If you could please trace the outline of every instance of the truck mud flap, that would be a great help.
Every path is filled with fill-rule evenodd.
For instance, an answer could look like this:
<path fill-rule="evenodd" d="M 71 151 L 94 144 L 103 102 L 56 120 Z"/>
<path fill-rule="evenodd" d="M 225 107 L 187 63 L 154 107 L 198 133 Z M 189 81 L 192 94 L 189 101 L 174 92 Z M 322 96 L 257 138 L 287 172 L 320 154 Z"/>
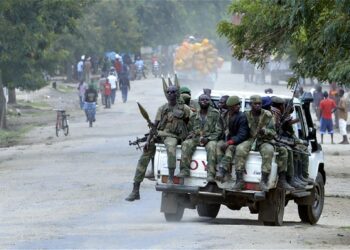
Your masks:
<path fill-rule="evenodd" d="M 198 194 L 199 190 L 199 187 L 192 186 L 176 185 L 177 184 L 171 185 L 159 184 L 155 186 L 156 190 L 157 191 L 173 193 L 181 193 L 185 194 L 189 193 L 194 194 Z"/>

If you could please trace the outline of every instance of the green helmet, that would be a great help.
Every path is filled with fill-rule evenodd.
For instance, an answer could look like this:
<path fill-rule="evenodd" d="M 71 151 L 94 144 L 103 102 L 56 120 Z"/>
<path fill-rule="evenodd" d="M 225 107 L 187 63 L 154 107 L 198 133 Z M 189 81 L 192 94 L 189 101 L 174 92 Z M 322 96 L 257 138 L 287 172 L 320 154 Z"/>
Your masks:
<path fill-rule="evenodd" d="M 238 96 L 231 96 L 227 99 L 226 104 L 228 107 L 230 106 L 233 106 L 239 104 L 240 102 L 240 100 Z"/>
<path fill-rule="evenodd" d="M 181 87 L 180 88 L 180 94 L 184 94 L 185 93 L 191 95 L 191 91 L 188 87 L 184 86 L 183 86 Z"/>
<path fill-rule="evenodd" d="M 250 98 L 251 103 L 262 103 L 262 97 L 259 95 L 252 95 Z"/>

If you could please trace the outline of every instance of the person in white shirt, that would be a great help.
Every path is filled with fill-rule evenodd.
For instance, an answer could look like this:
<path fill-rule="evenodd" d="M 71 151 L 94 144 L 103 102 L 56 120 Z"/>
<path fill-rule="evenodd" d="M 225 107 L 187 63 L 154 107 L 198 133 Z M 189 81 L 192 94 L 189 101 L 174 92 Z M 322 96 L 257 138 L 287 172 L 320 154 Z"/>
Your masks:
<path fill-rule="evenodd" d="M 114 104 L 116 95 L 117 85 L 117 78 L 114 74 L 113 72 L 110 72 L 108 77 L 107 77 L 109 81 L 109 82 L 111 85 L 111 103 Z"/>

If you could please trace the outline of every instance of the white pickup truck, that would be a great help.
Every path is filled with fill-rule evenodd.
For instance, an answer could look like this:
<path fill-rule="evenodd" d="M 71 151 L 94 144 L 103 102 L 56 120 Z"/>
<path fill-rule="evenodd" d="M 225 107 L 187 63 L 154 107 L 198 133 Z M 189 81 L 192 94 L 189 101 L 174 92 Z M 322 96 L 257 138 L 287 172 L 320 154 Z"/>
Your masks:
<path fill-rule="evenodd" d="M 224 205 L 233 210 L 238 210 L 247 205 L 251 213 L 260 215 L 257 218 L 265 225 L 283 225 L 284 208 L 288 203 L 289 200 L 293 200 L 298 206 L 299 217 L 304 222 L 315 224 L 319 219 L 323 209 L 324 199 L 324 187 L 326 179 L 322 148 L 317 142 L 316 135 L 316 131 L 313 124 L 310 112 L 310 103 L 313 99 L 305 100 L 302 104 L 299 99 L 293 98 L 294 110 L 293 116 L 300 119 L 300 123 L 294 125 L 295 134 L 299 137 L 309 142 L 308 150 L 310 154 L 308 171 L 309 177 L 315 180 L 314 185 L 308 185 L 305 189 L 289 192 L 275 187 L 278 180 L 276 163 L 273 161 L 272 168 L 268 183 L 269 191 L 267 192 L 260 191 L 258 184 L 261 178 L 261 157 L 259 152 L 250 152 L 246 165 L 246 173 L 244 174 L 245 188 L 243 191 L 233 191 L 234 179 L 223 183 L 219 182 L 215 184 L 208 184 L 206 180 L 207 175 L 206 168 L 206 155 L 205 148 L 198 147 L 192 158 L 190 176 L 184 180 L 184 184 L 179 184 L 179 179 L 175 177 L 175 184 L 171 185 L 166 184 L 168 175 L 167 160 L 167 155 L 164 145 L 158 143 L 154 160 L 155 168 L 156 190 L 162 192 L 161 209 L 167 221 L 181 221 L 185 208 L 197 210 L 199 216 L 215 218 L 220 210 L 220 206 Z M 260 94 L 258 93 L 245 93 L 225 91 L 212 91 L 212 99 L 215 105 L 222 95 L 237 95 L 241 98 L 242 104 L 242 110 L 250 110 L 249 97 L 253 94 Z M 178 162 L 176 167 L 175 176 L 179 171 L 179 164 L 181 157 L 181 148 L 179 145 L 176 153 Z M 288 99 L 288 96 L 277 96 Z"/>

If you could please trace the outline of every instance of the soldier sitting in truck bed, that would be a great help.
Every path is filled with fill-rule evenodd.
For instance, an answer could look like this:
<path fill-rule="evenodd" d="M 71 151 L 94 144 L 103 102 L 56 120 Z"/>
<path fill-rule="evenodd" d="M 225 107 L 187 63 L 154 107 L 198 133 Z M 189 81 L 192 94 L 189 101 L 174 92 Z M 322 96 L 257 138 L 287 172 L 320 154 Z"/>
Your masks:
<path fill-rule="evenodd" d="M 197 146 L 201 146 L 206 148 L 207 154 L 207 182 L 215 182 L 216 149 L 216 143 L 221 132 L 221 128 L 219 125 L 219 121 L 220 115 L 218 111 L 210 106 L 210 98 L 207 94 L 202 94 L 199 98 L 198 104 L 199 102 L 200 109 L 195 113 L 191 117 L 189 125 L 190 130 L 188 135 L 186 139 L 182 144 L 182 149 L 180 167 L 180 172 L 178 177 L 182 178 L 186 177 L 190 175 L 190 165 L 193 154 L 195 151 Z"/>
<path fill-rule="evenodd" d="M 249 135 L 249 129 L 247 119 L 245 114 L 240 111 L 241 102 L 238 96 L 231 96 L 227 99 L 226 104 L 228 110 L 225 117 L 223 117 L 222 126 L 222 131 L 224 131 L 224 138 L 218 142 L 217 147 L 217 153 L 218 171 L 216 175 L 216 180 L 220 181 L 224 181 L 225 176 L 229 173 L 230 166 L 235 152 L 236 146 L 242 142 L 248 139 Z"/>
<path fill-rule="evenodd" d="M 268 177 L 271 170 L 271 166 L 274 154 L 274 148 L 272 141 L 276 134 L 273 120 L 271 112 L 262 109 L 262 98 L 258 95 L 254 95 L 250 97 L 251 109 L 250 111 L 246 112 L 250 134 L 249 139 L 243 142 L 237 146 L 235 156 L 236 178 L 236 182 L 233 188 L 235 190 L 242 190 L 244 186 L 243 173 L 245 170 L 245 164 L 250 150 L 259 151 L 262 158 L 261 174 L 260 189 L 263 191 L 268 191 L 267 182 L 268 184 Z"/>

